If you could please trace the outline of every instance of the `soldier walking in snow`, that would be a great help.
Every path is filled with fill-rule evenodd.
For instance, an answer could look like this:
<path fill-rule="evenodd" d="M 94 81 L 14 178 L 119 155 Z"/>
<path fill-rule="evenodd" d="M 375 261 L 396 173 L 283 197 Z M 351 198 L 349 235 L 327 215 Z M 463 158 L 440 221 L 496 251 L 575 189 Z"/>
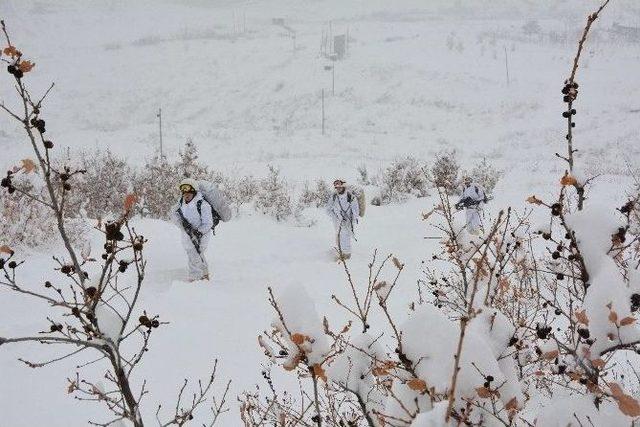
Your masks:
<path fill-rule="evenodd" d="M 334 182 L 335 193 L 331 195 L 327 203 L 327 213 L 332 217 L 336 231 L 336 241 L 339 253 L 338 255 L 339 259 L 349 259 L 351 256 L 351 238 L 354 233 L 354 227 L 358 220 L 360 213 L 359 202 L 356 196 L 351 192 L 347 190 L 345 182 L 337 178 Z"/>
<path fill-rule="evenodd" d="M 209 272 L 205 254 L 212 232 L 214 221 L 211 206 L 199 191 L 199 184 L 192 179 L 184 179 L 179 185 L 182 196 L 178 204 L 174 206 L 171 216 L 172 221 L 177 224 L 182 231 L 182 243 L 188 257 L 189 281 L 201 280 L 209 280 Z"/>
<path fill-rule="evenodd" d="M 471 177 L 464 177 L 464 185 L 462 194 L 460 199 L 455 206 L 458 210 L 464 208 L 466 212 L 466 226 L 469 232 L 473 234 L 480 234 L 482 225 L 480 215 L 482 204 L 487 203 L 487 197 L 484 188 L 480 185 L 472 181 Z"/>

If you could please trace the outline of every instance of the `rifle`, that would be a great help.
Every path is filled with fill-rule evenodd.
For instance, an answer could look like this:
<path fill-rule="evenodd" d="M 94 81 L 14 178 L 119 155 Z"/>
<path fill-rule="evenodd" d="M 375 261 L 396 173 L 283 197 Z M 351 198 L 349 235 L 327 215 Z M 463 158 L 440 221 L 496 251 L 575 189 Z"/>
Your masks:
<path fill-rule="evenodd" d="M 464 208 L 477 207 L 481 202 L 486 203 L 494 198 L 490 197 L 486 197 L 482 200 L 476 200 L 469 196 L 462 199 L 454 205 L 457 210 L 460 210 Z"/>
<path fill-rule="evenodd" d="M 180 216 L 182 227 L 189 237 L 195 248 L 197 253 L 200 254 L 200 241 L 202 234 L 191 225 L 187 220 L 179 207 L 177 210 L 178 215 Z"/>
<path fill-rule="evenodd" d="M 474 200 L 473 198 L 469 197 L 465 197 L 455 204 L 455 208 L 459 210 L 464 209 L 462 208 L 467 208 L 479 205 L 481 201 Z"/>

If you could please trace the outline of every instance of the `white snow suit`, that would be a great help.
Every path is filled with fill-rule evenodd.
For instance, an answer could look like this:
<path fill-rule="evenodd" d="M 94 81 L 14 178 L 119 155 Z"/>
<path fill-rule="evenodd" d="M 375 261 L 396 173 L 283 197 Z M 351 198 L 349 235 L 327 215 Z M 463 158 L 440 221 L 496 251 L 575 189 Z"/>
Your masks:
<path fill-rule="evenodd" d="M 192 200 L 187 203 L 183 200 L 174 206 L 172 210 L 171 219 L 182 230 L 182 243 L 188 257 L 189 280 L 198 280 L 202 279 L 209 274 L 205 253 L 211 236 L 211 228 L 213 224 L 212 214 L 210 204 L 204 199 L 200 193 L 196 193 Z M 192 228 L 202 234 L 199 244 L 199 253 L 190 237 L 185 230 L 182 224 L 182 219 L 178 212 L 178 208 Z M 198 204 L 200 204 L 200 212 L 198 212 Z"/>
<path fill-rule="evenodd" d="M 336 246 L 341 250 L 343 255 L 349 256 L 351 253 L 351 238 L 354 231 L 354 227 L 358 220 L 359 214 L 359 207 L 357 197 L 353 194 L 346 191 L 341 194 L 335 193 L 331 195 L 327 203 L 327 213 L 332 217 L 336 231 Z"/>
<path fill-rule="evenodd" d="M 460 202 L 468 198 L 477 203 L 475 205 L 465 207 L 466 215 L 466 225 L 469 232 L 474 234 L 479 232 L 482 225 L 480 214 L 483 204 L 486 198 L 485 190 L 480 184 L 472 183 L 463 189 L 463 191 Z"/>

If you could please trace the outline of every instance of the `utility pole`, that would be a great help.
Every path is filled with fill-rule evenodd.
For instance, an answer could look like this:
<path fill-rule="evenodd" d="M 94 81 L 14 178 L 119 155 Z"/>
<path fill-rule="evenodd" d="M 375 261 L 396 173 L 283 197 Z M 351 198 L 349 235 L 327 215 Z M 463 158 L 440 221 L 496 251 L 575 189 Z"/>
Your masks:
<path fill-rule="evenodd" d="M 159 134 L 160 154 L 160 159 L 164 158 L 163 152 L 163 148 L 162 129 L 162 111 L 160 107 L 159 110 L 157 114 L 157 116 L 159 119 Z"/>
<path fill-rule="evenodd" d="M 332 96 L 336 95 L 335 94 L 335 61 L 334 64 L 332 66 Z"/>
<path fill-rule="evenodd" d="M 508 61 L 508 57 L 506 45 L 504 47 L 505 59 L 506 77 L 508 87 L 510 84 L 509 70 Z"/>
<path fill-rule="evenodd" d="M 324 89 L 322 89 L 322 103 L 321 101 L 322 109 L 322 135 L 325 135 L 325 117 L 324 98 Z"/>

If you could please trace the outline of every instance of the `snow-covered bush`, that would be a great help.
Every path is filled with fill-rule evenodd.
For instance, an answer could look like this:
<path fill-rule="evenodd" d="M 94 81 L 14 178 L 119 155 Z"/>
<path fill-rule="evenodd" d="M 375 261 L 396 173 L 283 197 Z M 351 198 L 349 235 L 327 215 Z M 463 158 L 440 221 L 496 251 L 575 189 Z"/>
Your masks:
<path fill-rule="evenodd" d="M 56 224 L 55 218 L 48 214 L 48 207 L 28 196 L 27 194 L 35 194 L 39 197 L 46 198 L 45 192 L 40 190 L 36 191 L 33 184 L 23 176 L 12 181 L 17 190 L 11 194 L 6 191 L 0 192 L 0 233 L 3 243 L 14 247 L 23 246 L 34 247 L 50 241 L 55 236 Z"/>
<path fill-rule="evenodd" d="M 79 213 L 85 217 L 93 219 L 102 219 L 116 214 L 122 210 L 122 200 L 125 195 L 131 193 L 136 179 L 134 169 L 128 164 L 126 160 L 116 155 L 107 149 L 106 151 L 82 152 L 78 161 L 78 167 L 85 171 L 74 179 L 72 185 L 75 191 L 70 192 L 68 204 L 74 213 Z"/>
<path fill-rule="evenodd" d="M 445 189 L 449 195 L 454 193 L 459 184 L 459 178 L 460 168 L 456 151 L 454 150 L 444 150 L 436 154 L 434 162 L 430 170 L 430 179 L 435 187 L 440 187 Z"/>
<path fill-rule="evenodd" d="M 242 176 L 233 180 L 220 174 L 220 178 L 218 179 L 219 187 L 223 192 L 238 214 L 242 206 L 254 202 L 259 191 L 259 182 L 253 176 Z"/>
<path fill-rule="evenodd" d="M 179 152 L 175 166 L 176 172 L 178 175 L 179 179 L 186 178 L 192 178 L 197 180 L 210 179 L 212 174 L 210 171 L 208 166 L 203 164 L 198 160 L 199 158 L 197 147 L 191 138 L 189 138 L 182 149 Z"/>
<path fill-rule="evenodd" d="M 475 182 L 479 184 L 484 188 L 487 195 L 492 195 L 494 189 L 500 178 L 502 173 L 484 158 L 482 160 L 476 163 L 468 174 L 472 179 Z"/>
<path fill-rule="evenodd" d="M 269 164 L 269 171 L 268 176 L 260 180 L 258 192 L 255 203 L 255 209 L 263 214 L 270 215 L 278 221 L 284 220 L 291 216 L 293 212 L 290 189 L 286 181 L 280 175 L 279 169 Z"/>
<path fill-rule="evenodd" d="M 325 206 L 331 194 L 331 189 L 328 183 L 323 178 L 315 181 L 315 186 L 311 189 L 308 182 L 304 183 L 303 189 L 298 202 L 300 206 L 304 208 L 311 207 L 321 207 Z"/>
<path fill-rule="evenodd" d="M 362 164 L 357 167 L 358 177 L 358 183 L 361 185 L 368 185 L 372 184 L 369 174 L 369 172 L 365 164 Z"/>
<path fill-rule="evenodd" d="M 141 215 L 154 218 L 167 219 L 170 208 L 175 204 L 179 197 L 179 192 L 177 186 L 182 178 L 177 171 L 176 165 L 168 161 L 166 157 L 156 154 L 151 159 L 147 159 L 144 166 L 136 175 L 134 183 L 134 190 L 139 198 L 139 211 Z"/>
<path fill-rule="evenodd" d="M 425 172 L 425 167 L 414 157 L 408 156 L 408 157 L 396 160 L 388 167 L 387 167 L 377 179 L 380 190 L 380 195 L 382 203 L 387 203 L 405 200 L 409 195 L 413 195 L 417 197 L 424 197 L 428 195 L 428 181 Z"/>

